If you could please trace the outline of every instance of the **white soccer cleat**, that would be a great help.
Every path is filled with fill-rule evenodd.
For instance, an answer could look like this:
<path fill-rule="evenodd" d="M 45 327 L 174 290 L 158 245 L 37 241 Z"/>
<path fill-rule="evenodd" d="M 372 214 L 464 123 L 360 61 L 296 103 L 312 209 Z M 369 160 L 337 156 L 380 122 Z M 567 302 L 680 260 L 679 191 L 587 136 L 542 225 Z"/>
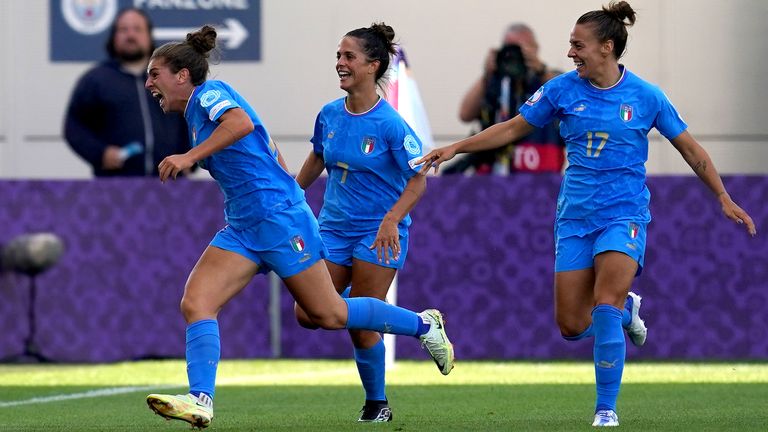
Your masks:
<path fill-rule="evenodd" d="M 619 426 L 619 422 L 618 417 L 615 411 L 611 410 L 600 410 L 595 413 L 594 422 L 593 420 L 592 426 L 597 427 L 614 427 Z"/>
<path fill-rule="evenodd" d="M 194 429 L 196 427 L 202 429 L 209 426 L 213 417 L 213 410 L 212 403 L 208 397 L 203 398 L 199 398 L 191 394 L 179 395 L 151 394 L 147 396 L 147 404 L 155 413 L 167 419 L 172 419 L 181 420 L 190 423 Z"/>
<path fill-rule="evenodd" d="M 366 401 L 366 402 L 360 412 L 362 412 L 357 422 L 370 422 L 374 423 L 387 422 L 391 422 L 393 417 L 391 409 L 386 401 Z"/>
<path fill-rule="evenodd" d="M 454 367 L 454 349 L 445 332 L 444 325 L 444 319 L 441 313 L 435 309 L 429 309 L 417 314 L 424 320 L 430 323 L 430 328 L 428 332 L 420 336 L 422 347 L 425 347 L 443 375 L 448 375 Z"/>
<path fill-rule="evenodd" d="M 640 347 L 645 343 L 648 331 L 643 319 L 639 318 L 639 310 L 641 305 L 642 297 L 633 292 L 629 292 L 628 295 L 632 300 L 631 317 L 630 323 L 627 329 L 627 333 L 633 345 Z"/>

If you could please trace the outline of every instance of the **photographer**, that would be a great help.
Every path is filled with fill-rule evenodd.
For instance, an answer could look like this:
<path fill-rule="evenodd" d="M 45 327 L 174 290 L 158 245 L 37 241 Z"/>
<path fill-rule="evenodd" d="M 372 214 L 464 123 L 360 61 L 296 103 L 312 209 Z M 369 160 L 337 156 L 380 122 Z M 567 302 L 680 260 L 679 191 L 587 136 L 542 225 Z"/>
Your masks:
<path fill-rule="evenodd" d="M 538 56 L 538 45 L 531 29 L 526 24 L 516 23 L 506 28 L 501 47 L 497 49 L 491 49 L 485 60 L 483 75 L 472 86 L 463 99 L 460 107 L 459 116 L 462 121 L 467 122 L 478 120 L 481 130 L 514 117 L 518 109 L 539 87 L 560 73 L 548 68 Z M 491 173 L 504 174 L 517 171 L 528 172 L 561 172 L 564 162 L 564 144 L 559 135 L 557 126 L 553 123 L 510 145 L 496 150 L 470 154 L 443 170 L 444 174 L 459 173 L 472 170 L 477 174 L 487 174 Z"/>

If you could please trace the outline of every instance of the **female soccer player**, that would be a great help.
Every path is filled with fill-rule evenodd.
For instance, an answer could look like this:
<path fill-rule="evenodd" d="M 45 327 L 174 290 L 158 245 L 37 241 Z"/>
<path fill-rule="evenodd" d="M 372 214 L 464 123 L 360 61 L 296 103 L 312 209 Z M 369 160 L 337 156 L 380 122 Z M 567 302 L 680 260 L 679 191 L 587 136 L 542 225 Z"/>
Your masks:
<path fill-rule="evenodd" d="M 473 152 L 499 147 L 558 117 L 561 133 L 566 142 L 569 163 L 558 198 L 555 231 L 555 315 L 561 334 L 571 341 L 594 335 L 594 356 L 597 396 L 593 426 L 617 426 L 616 402 L 620 385 L 625 355 L 625 340 L 621 326 L 629 327 L 631 337 L 634 323 L 642 329 L 640 336 L 645 337 L 645 325 L 640 325 L 636 310 L 622 311 L 633 279 L 643 267 L 647 224 L 651 219 L 648 206 L 650 195 L 645 183 L 645 165 L 648 151 L 647 133 L 654 127 L 671 142 L 701 180 L 714 194 L 727 218 L 745 226 L 750 235 L 757 234 L 752 219 L 729 196 L 709 156 L 687 130 L 687 126 L 661 90 L 636 76 L 618 61 L 625 49 L 628 27 L 635 23 L 635 13 L 627 2 L 621 1 L 580 16 L 572 30 L 568 57 L 574 61 L 576 70 L 548 81 L 521 107 L 519 115 L 469 138 L 433 151 L 420 161 L 427 162 L 424 171 L 454 157 L 456 153 Z"/>
<path fill-rule="evenodd" d="M 209 52 L 215 48 L 216 32 L 213 27 L 206 26 L 188 35 L 185 42 L 167 44 L 155 50 L 150 60 L 146 85 L 165 112 L 184 112 L 193 148 L 186 153 L 169 156 L 159 164 L 159 179 L 164 182 L 196 163 L 207 169 L 218 183 L 224 195 L 227 226 L 217 233 L 190 274 L 181 303 L 181 311 L 188 325 L 186 332 L 186 358 L 190 389 L 187 395 L 148 395 L 147 400 L 150 407 L 162 417 L 182 420 L 201 428 L 209 425 L 213 415 L 215 375 L 220 355 L 219 329 L 216 319 L 219 311 L 259 272 L 274 271 L 281 277 L 296 301 L 315 325 L 325 329 L 354 329 L 371 330 L 419 337 L 438 365 L 452 366 L 453 349 L 445 334 L 439 311 L 426 311 L 420 314 L 370 298 L 342 299 L 336 292 L 324 261 L 326 250 L 320 238 L 318 224 L 306 202 L 302 190 L 280 163 L 279 154 L 260 119 L 245 99 L 226 83 L 213 80 L 207 81 Z"/>
<path fill-rule="evenodd" d="M 384 299 L 398 269 L 403 267 L 408 249 L 408 230 L 411 220 L 408 214 L 425 192 L 426 176 L 418 175 L 419 167 L 412 163 L 422 157 L 422 146 L 418 137 L 392 106 L 377 93 L 376 86 L 381 86 L 390 61 L 390 55 L 395 53 L 394 32 L 391 26 L 374 23 L 371 27 L 352 30 L 341 39 L 336 56 L 336 69 L 341 87 L 348 95 L 324 106 L 318 116 L 311 141 L 314 146 L 296 179 L 302 189 L 309 187 L 326 168 L 329 174 L 319 219 L 321 236 L 329 252 L 326 262 L 337 291 L 341 292 L 351 284 L 350 297 L 364 296 Z M 381 422 L 393 420 L 385 392 L 385 347 L 379 332 L 352 330 L 350 334 L 354 345 L 354 356 L 366 396 L 366 401 L 359 418 L 360 422 Z M 302 325 L 313 328 L 302 308 L 296 307 L 297 316 Z M 444 365 L 441 371 L 448 375 L 450 365 Z"/>

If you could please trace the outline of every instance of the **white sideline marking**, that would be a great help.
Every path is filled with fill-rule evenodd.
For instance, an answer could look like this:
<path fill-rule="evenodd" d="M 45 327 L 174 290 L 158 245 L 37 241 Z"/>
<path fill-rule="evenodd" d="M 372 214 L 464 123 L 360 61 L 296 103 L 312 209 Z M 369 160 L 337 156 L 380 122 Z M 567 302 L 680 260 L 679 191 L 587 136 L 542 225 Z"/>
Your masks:
<path fill-rule="evenodd" d="M 78 393 L 61 394 L 43 397 L 36 397 L 28 399 L 15 401 L 0 402 L 0 408 L 4 408 L 27 405 L 82 399 L 123 394 L 137 392 L 155 391 L 174 388 L 185 387 L 186 383 L 177 385 L 145 386 L 121 387 L 117 387 L 87 391 Z M 236 384 L 248 384 L 267 383 L 279 380 L 289 380 L 293 379 L 323 376 L 330 376 L 340 374 L 346 374 L 350 372 L 350 367 L 320 372 L 306 372 L 290 374 L 277 374 L 249 375 L 238 377 L 229 377 L 218 380 L 217 384 L 221 385 Z"/>
<path fill-rule="evenodd" d="M 103 389 L 86 391 L 86 392 L 75 393 L 54 395 L 45 397 L 36 397 L 24 400 L 3 402 L 0 402 L 0 408 L 12 407 L 16 406 L 55 402 L 67 400 L 81 399 L 115 395 L 143 391 L 148 391 L 160 388 L 174 388 L 167 386 L 160 387 L 156 386 L 146 386 L 142 387 L 118 387 Z"/>

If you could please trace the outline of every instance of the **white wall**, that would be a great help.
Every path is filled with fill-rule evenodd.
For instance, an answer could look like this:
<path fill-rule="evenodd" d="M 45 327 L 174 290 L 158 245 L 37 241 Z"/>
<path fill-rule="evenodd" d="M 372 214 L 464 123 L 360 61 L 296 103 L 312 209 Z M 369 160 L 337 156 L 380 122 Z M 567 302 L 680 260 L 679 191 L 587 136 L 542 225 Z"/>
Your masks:
<path fill-rule="evenodd" d="M 470 127 L 457 119 L 458 104 L 465 90 L 478 77 L 486 50 L 499 44 L 503 28 L 512 21 L 526 21 L 537 33 L 544 62 L 566 71 L 573 68 L 566 56 L 570 28 L 581 13 L 601 7 L 601 0 L 541 0 L 390 0 L 385 3 L 361 0 L 262 0 L 262 61 L 258 63 L 224 63 L 213 67 L 214 77 L 230 82 L 250 101 L 280 145 L 292 170 L 297 170 L 309 149 L 308 141 L 316 113 L 325 102 L 342 95 L 334 69 L 336 45 L 341 36 L 349 30 L 383 20 L 394 27 L 411 61 L 438 145 L 466 136 Z M 643 78 L 662 86 L 688 122 L 692 133 L 701 140 L 722 173 L 765 173 L 768 160 L 768 115 L 762 105 L 768 98 L 768 89 L 760 80 L 768 74 L 768 51 L 765 40 L 768 0 L 633 0 L 639 21 L 630 31 L 629 51 L 623 62 Z M 79 63 L 49 63 L 48 0 L 0 0 L 0 44 L 3 54 L 0 70 L 0 178 L 89 178 L 89 169 L 69 149 L 60 137 L 63 115 L 73 84 L 91 64 Z M 653 134 L 648 168 L 650 173 L 686 173 L 690 171 L 668 142 Z"/>

